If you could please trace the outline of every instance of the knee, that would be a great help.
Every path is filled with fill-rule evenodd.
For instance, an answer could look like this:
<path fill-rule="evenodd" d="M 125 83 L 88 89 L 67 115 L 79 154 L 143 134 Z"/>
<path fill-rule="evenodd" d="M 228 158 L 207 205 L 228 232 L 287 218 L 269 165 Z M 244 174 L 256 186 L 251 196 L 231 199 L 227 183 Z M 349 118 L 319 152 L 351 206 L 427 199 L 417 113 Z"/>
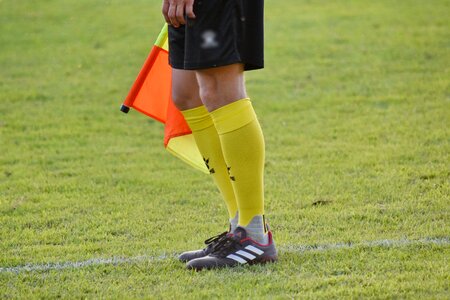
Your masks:
<path fill-rule="evenodd" d="M 217 109 L 232 102 L 246 97 L 243 73 L 242 68 L 240 64 L 235 64 L 233 65 L 209 69 L 197 72 L 197 77 L 199 81 L 200 96 L 208 111 L 212 111 Z"/>
<path fill-rule="evenodd" d="M 200 97 L 197 92 L 197 94 L 190 91 L 179 89 L 172 89 L 172 98 L 173 102 L 178 109 L 180 110 L 184 110 L 189 109 L 196 106 L 199 101 L 200 103 Z"/>
<path fill-rule="evenodd" d="M 200 92 L 200 96 L 203 102 L 207 107 L 213 103 L 217 101 L 218 94 L 219 94 L 217 82 L 214 80 L 210 80 L 206 81 L 203 81 L 201 85 L 199 90 Z"/>
<path fill-rule="evenodd" d="M 215 98 L 216 92 L 215 90 L 207 87 L 204 87 L 200 89 L 200 96 L 203 102 L 206 106 L 209 103 L 213 102 Z"/>

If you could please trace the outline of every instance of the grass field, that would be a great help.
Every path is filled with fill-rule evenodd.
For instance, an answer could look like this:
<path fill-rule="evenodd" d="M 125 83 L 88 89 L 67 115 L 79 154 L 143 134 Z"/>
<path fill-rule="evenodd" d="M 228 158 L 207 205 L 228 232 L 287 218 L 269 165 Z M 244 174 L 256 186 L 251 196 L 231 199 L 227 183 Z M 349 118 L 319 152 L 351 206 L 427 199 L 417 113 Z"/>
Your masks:
<path fill-rule="evenodd" d="M 162 25 L 160 1 L 0 0 L 0 298 L 164 298 L 183 299 L 206 298 L 418 298 L 450 299 L 450 203 L 449 199 L 450 107 L 450 23 L 448 17 L 450 1 L 296 0 L 266 0 L 266 69 L 248 74 L 247 85 L 265 133 L 267 147 L 266 180 L 266 211 L 280 251 L 280 262 L 272 265 L 193 273 L 175 259 L 175 253 L 200 247 L 204 239 L 222 231 L 226 224 L 226 209 L 209 177 L 187 167 L 162 148 L 162 125 L 135 112 L 125 115 L 118 110 Z"/>

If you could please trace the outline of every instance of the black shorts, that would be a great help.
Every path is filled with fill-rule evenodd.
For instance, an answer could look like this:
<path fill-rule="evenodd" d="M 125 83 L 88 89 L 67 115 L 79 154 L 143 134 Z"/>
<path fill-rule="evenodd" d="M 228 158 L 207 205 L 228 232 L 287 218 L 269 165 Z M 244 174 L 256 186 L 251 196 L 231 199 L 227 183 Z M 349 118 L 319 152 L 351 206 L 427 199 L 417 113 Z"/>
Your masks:
<path fill-rule="evenodd" d="M 187 24 L 178 28 L 169 25 L 169 64 L 176 69 L 195 70 L 216 67 L 238 63 L 243 63 L 245 70 L 259 69 L 264 67 L 264 31 L 263 27 L 264 0 L 195 0 L 194 7 L 195 19 L 187 19 Z"/>

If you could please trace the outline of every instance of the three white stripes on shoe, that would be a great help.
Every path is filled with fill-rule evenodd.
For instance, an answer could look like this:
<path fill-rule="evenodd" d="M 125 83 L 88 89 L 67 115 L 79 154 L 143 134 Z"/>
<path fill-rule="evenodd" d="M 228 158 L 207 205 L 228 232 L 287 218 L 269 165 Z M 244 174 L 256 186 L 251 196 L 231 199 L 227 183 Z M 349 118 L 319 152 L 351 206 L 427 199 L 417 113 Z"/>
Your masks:
<path fill-rule="evenodd" d="M 226 258 L 232 259 L 242 264 L 244 264 L 256 258 L 256 256 L 248 252 L 243 250 L 239 250 L 233 254 L 229 254 Z M 265 252 L 251 245 L 249 245 L 245 247 L 245 249 L 254 253 L 254 254 L 261 255 Z M 247 260 L 243 259 L 246 258 Z"/>

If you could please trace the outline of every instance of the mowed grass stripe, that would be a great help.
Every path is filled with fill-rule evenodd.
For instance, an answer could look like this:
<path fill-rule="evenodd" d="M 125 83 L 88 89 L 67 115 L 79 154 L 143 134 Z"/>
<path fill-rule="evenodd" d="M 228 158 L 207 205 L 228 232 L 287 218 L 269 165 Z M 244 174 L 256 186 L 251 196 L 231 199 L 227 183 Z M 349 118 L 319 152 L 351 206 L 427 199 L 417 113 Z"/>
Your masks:
<path fill-rule="evenodd" d="M 69 269 L 75 269 L 92 266 L 105 265 L 113 265 L 135 263 L 146 261 L 161 261 L 175 258 L 178 254 L 166 254 L 164 253 L 158 256 L 142 255 L 128 258 L 124 257 L 101 258 L 97 258 L 81 261 L 76 261 L 58 262 L 43 264 L 29 264 L 13 267 L 0 267 L 0 273 L 10 272 L 14 273 L 40 271 L 60 270 Z M 301 253 L 311 251 L 317 251 L 315 252 L 344 249 L 368 248 L 383 247 L 401 247 L 417 245 L 432 245 L 445 246 L 450 245 L 450 237 L 438 238 L 426 237 L 426 238 L 415 240 L 404 239 L 398 240 L 386 240 L 368 241 L 357 243 L 340 243 L 316 245 L 287 245 L 280 247 L 280 253 Z"/>

